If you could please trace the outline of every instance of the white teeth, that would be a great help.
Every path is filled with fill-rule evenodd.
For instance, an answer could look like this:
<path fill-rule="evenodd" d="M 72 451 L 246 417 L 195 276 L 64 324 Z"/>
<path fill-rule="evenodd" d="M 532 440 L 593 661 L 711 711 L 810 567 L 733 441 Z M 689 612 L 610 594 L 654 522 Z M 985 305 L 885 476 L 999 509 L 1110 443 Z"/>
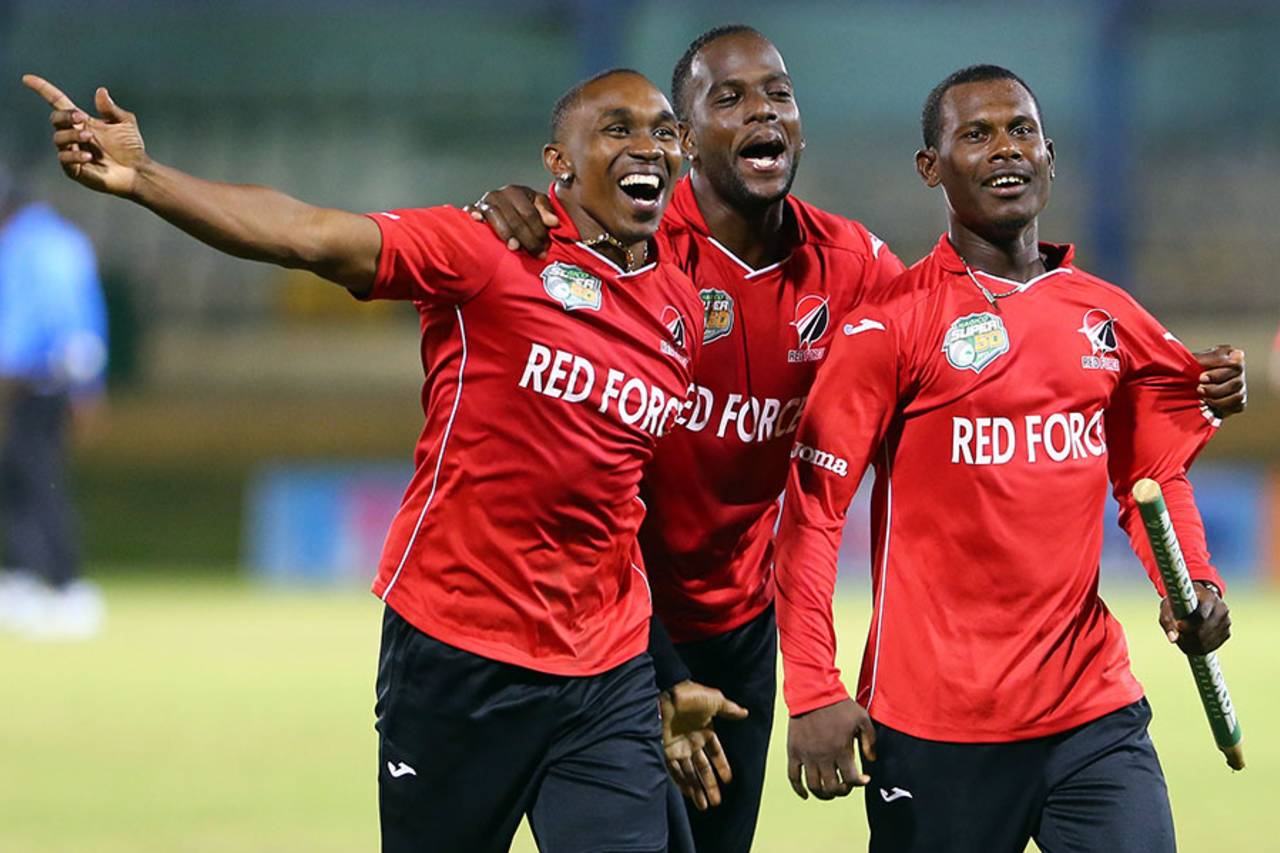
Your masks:
<path fill-rule="evenodd" d="M 620 180 L 619 184 L 624 187 L 636 185 L 641 185 L 648 186 L 655 189 L 660 186 L 660 180 L 658 176 L 649 174 L 630 174 L 625 176 Z"/>
<path fill-rule="evenodd" d="M 1028 181 L 1025 177 L 1018 175 L 1004 175 L 993 180 L 989 183 L 993 187 L 999 187 L 1021 185 Z"/>

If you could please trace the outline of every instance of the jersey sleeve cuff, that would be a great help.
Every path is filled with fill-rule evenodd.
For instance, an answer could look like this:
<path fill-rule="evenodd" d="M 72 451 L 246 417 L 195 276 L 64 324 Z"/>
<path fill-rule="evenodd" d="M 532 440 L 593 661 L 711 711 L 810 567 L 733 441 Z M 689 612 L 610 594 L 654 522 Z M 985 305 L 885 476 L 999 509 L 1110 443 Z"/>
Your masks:
<path fill-rule="evenodd" d="M 784 690 L 787 705 L 790 716 L 798 716 L 852 698 L 842 684 L 838 683 L 824 689 L 818 690 L 790 691 Z"/>

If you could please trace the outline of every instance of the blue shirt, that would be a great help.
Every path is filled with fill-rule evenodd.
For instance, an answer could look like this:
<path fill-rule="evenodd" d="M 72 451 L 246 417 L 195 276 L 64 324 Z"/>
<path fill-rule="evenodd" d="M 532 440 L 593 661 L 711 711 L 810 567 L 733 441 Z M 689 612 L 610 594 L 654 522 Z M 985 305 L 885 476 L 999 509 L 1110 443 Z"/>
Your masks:
<path fill-rule="evenodd" d="M 92 247 L 85 235 L 44 204 L 29 204 L 0 225 L 0 379 L 24 382 L 42 393 L 70 393 L 80 396 L 102 392 L 107 354 L 107 318 Z"/>

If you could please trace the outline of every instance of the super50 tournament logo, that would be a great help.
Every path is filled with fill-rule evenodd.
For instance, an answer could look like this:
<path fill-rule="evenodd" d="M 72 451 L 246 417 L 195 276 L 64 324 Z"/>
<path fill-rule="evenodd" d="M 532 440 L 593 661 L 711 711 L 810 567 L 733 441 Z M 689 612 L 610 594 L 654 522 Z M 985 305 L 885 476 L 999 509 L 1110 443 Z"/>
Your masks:
<path fill-rule="evenodd" d="M 1000 356 L 1010 351 L 1010 341 L 1002 319 L 989 311 L 966 315 L 955 320 L 949 328 L 944 338 L 942 350 L 951 366 L 958 370 L 971 370 L 977 374 Z"/>
<path fill-rule="evenodd" d="M 1084 314 L 1082 325 L 1077 331 L 1084 335 L 1090 346 L 1090 354 L 1081 357 L 1081 368 L 1086 369 L 1120 372 L 1120 360 L 1112 354 L 1118 352 L 1118 342 L 1115 330 L 1116 320 L 1105 310 L 1095 307 Z"/>
<path fill-rule="evenodd" d="M 698 292 L 704 304 L 704 344 L 726 337 L 732 331 L 734 322 L 734 301 L 731 295 L 724 290 L 714 289 L 703 289 Z"/>
<path fill-rule="evenodd" d="M 828 305 L 828 297 L 817 294 L 808 294 L 798 299 L 795 309 L 795 319 L 791 324 L 796 330 L 798 338 L 798 347 L 788 351 L 787 359 L 788 363 L 800 363 L 818 361 L 824 358 L 827 348 L 815 346 L 827 332 L 830 322 L 830 313 Z"/>
<path fill-rule="evenodd" d="M 599 311 L 602 303 L 602 284 L 600 279 L 575 266 L 556 262 L 544 268 L 541 274 L 545 290 L 549 296 L 558 301 L 566 311 L 585 310 Z"/>

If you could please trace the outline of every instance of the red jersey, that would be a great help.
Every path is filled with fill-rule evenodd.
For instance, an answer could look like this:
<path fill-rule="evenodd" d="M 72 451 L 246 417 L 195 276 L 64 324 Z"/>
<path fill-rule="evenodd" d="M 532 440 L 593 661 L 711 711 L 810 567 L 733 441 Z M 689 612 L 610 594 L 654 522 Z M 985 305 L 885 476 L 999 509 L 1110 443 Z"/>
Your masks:
<path fill-rule="evenodd" d="M 831 343 L 833 321 L 902 271 L 902 263 L 859 223 L 829 214 L 791 197 L 787 201 L 787 227 L 794 229 L 794 248 L 785 260 L 758 270 L 751 269 L 710 236 L 687 176 L 678 185 L 659 234 L 670 245 L 670 257 L 692 277 L 705 308 L 704 357 L 696 367 L 693 403 L 682 428 L 664 439 L 647 471 L 643 490 L 649 513 L 640 535 L 653 586 L 655 607 L 674 642 L 688 642 L 724 633 L 752 619 L 772 603 L 771 544 L 794 435 L 811 383 Z"/>
<path fill-rule="evenodd" d="M 591 675 L 611 668 L 646 650 L 651 602 L 635 535 L 645 511 L 637 493 L 644 464 L 685 401 L 702 334 L 701 305 L 686 276 L 670 264 L 655 262 L 629 273 L 579 243 L 571 224 L 554 230 L 547 260 L 508 251 L 490 230 L 460 210 L 446 207 L 371 214 L 383 238 L 372 298 L 413 300 L 421 318 L 425 424 L 416 448 L 414 474 L 389 532 L 372 590 L 413 626 L 443 642 L 488 658 L 558 675 Z"/>
<path fill-rule="evenodd" d="M 892 294 L 877 306 L 864 305 L 842 320 L 829 363 L 819 375 L 799 434 L 778 536 L 776 566 L 785 698 L 794 715 L 846 698 L 836 665 L 832 607 L 838 541 L 846 508 L 868 463 L 876 467 L 872 504 L 874 608 L 857 697 L 874 719 L 916 737 L 952 742 L 999 742 L 1045 736 L 1087 722 L 1141 698 L 1142 688 L 1131 673 L 1123 632 L 1098 595 L 1103 509 L 1109 481 L 1121 505 L 1121 522 L 1158 589 L 1163 589 L 1129 488 L 1142 476 L 1160 481 L 1193 578 L 1223 583 L 1211 565 L 1185 470 L 1217 426 L 1196 400 L 1199 366 L 1190 353 L 1124 291 L 1072 266 L 1072 247 L 1042 244 L 1053 269 L 1023 284 L 968 270 L 945 236 L 933 251 L 891 286 Z M 988 301 L 979 286 L 1010 297 Z"/>

